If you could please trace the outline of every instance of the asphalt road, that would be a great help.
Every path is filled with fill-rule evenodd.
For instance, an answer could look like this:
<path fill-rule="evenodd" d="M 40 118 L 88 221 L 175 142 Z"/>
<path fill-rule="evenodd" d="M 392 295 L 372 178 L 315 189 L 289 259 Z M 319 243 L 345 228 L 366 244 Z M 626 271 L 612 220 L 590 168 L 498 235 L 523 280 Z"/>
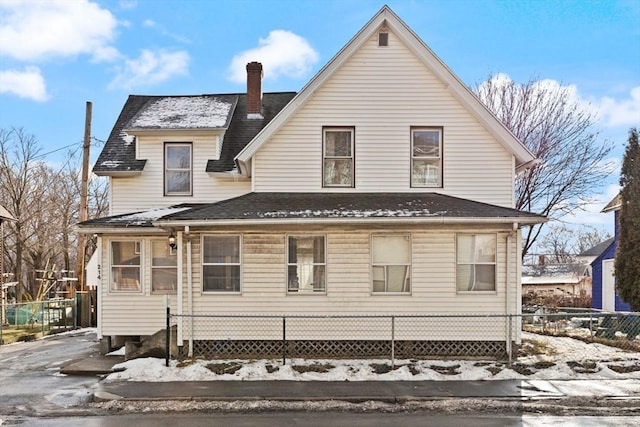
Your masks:
<path fill-rule="evenodd" d="M 152 414 L 109 416 L 38 419 L 20 419 L 8 420 L 7 425 L 14 423 L 24 426 L 55 427 L 116 427 L 125 426 L 148 427 L 210 427 L 223 426 L 246 427 L 250 426 L 309 427 L 363 427 L 367 426 L 386 427 L 426 427 L 430 426 L 447 427 L 471 426 L 478 427 L 545 427 L 549 426 L 580 427 L 637 426 L 637 418 L 629 416 L 621 417 L 595 417 L 581 416 L 555 417 L 531 415 L 521 416 L 447 415 L 418 412 L 389 414 L 381 413 L 353 413 L 331 412 L 289 413 L 285 412 L 262 414 L 200 414 L 196 415 Z"/>
<path fill-rule="evenodd" d="M 59 375 L 60 366 L 72 360 L 87 357 L 97 353 L 98 345 L 95 332 L 78 331 L 70 336 L 65 334 L 25 343 L 0 346 L 0 415 L 30 415 L 50 412 L 64 406 L 77 404 L 89 401 L 93 392 L 92 387 L 99 382 L 99 377 L 79 377 Z"/>

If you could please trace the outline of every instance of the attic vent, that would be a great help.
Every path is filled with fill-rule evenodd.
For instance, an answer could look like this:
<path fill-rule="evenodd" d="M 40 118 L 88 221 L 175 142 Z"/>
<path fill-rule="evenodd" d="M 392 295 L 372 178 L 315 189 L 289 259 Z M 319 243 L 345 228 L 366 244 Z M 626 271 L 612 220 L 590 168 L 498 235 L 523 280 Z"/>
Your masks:
<path fill-rule="evenodd" d="M 383 47 L 389 46 L 388 45 L 388 36 L 389 36 L 388 32 L 384 31 L 382 31 L 378 33 L 378 46 Z"/>

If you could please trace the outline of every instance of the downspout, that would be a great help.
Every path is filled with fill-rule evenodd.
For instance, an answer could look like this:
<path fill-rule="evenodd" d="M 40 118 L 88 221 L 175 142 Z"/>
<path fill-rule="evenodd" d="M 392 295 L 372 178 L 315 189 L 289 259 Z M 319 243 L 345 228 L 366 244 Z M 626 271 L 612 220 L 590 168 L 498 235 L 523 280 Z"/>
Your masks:
<path fill-rule="evenodd" d="M 514 234 L 518 228 L 518 224 L 513 222 L 513 230 L 507 234 L 506 243 L 506 276 L 505 307 L 505 313 L 507 316 L 507 334 L 506 347 L 509 360 L 511 360 L 512 350 L 512 344 L 514 340 L 518 341 L 517 327 L 514 329 L 514 325 L 518 324 L 517 318 L 510 317 L 515 314 L 511 304 L 512 293 L 511 288 L 512 284 L 516 286 L 516 297 L 518 293 L 517 291 L 518 279 L 514 282 L 512 278 L 513 271 L 512 267 L 513 257 L 513 251 L 512 247 Z"/>
<path fill-rule="evenodd" d="M 192 264 L 192 244 L 190 236 L 187 241 L 187 290 L 188 306 L 187 310 L 189 315 L 192 316 L 193 314 L 193 288 L 192 283 L 193 279 Z M 189 329 L 189 342 L 188 357 L 193 357 L 193 317 L 189 317 L 190 326 Z M 189 226 L 185 226 L 185 234 L 189 237 Z"/>
<path fill-rule="evenodd" d="M 106 280 L 102 277 L 104 277 L 106 273 L 102 271 L 102 266 L 104 265 L 102 257 L 103 252 L 102 249 L 102 245 L 103 241 L 101 236 L 97 236 L 97 242 L 96 246 L 98 265 L 99 287 L 97 291 L 97 304 L 98 308 L 97 313 L 97 339 L 100 340 L 103 338 L 102 329 L 103 297 L 102 293 L 108 288 L 105 286 Z"/>
<path fill-rule="evenodd" d="M 177 267 L 177 312 L 178 316 L 183 315 L 183 300 L 184 296 L 183 275 L 183 264 L 184 260 L 183 241 L 183 231 L 177 231 L 177 260 L 178 258 Z M 177 345 L 182 348 L 183 344 L 183 318 L 179 316 L 180 320 L 177 325 Z"/>

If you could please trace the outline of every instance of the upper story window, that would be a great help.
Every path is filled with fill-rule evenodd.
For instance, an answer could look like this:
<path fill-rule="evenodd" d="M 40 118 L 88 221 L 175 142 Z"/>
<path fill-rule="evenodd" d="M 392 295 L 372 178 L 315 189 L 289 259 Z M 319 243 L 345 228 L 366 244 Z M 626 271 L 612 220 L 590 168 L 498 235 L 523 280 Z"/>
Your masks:
<path fill-rule="evenodd" d="M 164 181 L 164 195 L 192 195 L 192 143 L 165 143 Z"/>
<path fill-rule="evenodd" d="M 323 129 L 323 187 L 354 187 L 354 128 L 348 127 L 327 127 Z"/>
<path fill-rule="evenodd" d="M 496 291 L 496 253 L 497 235 L 492 233 L 490 234 L 461 234 L 457 235 L 457 259 L 456 284 L 458 292 L 481 291 Z"/>
<path fill-rule="evenodd" d="M 409 293 L 411 290 L 410 280 L 411 272 L 411 241 L 409 235 L 373 235 L 371 243 L 372 259 L 373 293 Z"/>
<path fill-rule="evenodd" d="M 411 169 L 412 173 L 411 178 L 411 187 L 442 187 L 442 128 L 411 128 Z"/>
<path fill-rule="evenodd" d="M 152 292 L 169 293 L 175 293 L 177 288 L 177 256 L 175 251 L 170 248 L 167 239 L 160 240 L 151 240 L 152 257 L 151 268 L 151 288 Z"/>
<path fill-rule="evenodd" d="M 206 235 L 202 237 L 202 283 L 204 292 L 240 292 L 241 262 L 241 254 L 240 244 L 241 236 L 237 235 Z"/>
<path fill-rule="evenodd" d="M 287 265 L 288 271 L 287 275 L 288 293 L 305 292 L 325 292 L 326 288 L 326 275 L 325 236 L 288 236 L 288 261 Z"/>
<path fill-rule="evenodd" d="M 110 241 L 110 248 L 111 274 L 110 281 L 110 291 L 115 292 L 141 292 L 141 241 L 135 240 L 129 241 Z"/>

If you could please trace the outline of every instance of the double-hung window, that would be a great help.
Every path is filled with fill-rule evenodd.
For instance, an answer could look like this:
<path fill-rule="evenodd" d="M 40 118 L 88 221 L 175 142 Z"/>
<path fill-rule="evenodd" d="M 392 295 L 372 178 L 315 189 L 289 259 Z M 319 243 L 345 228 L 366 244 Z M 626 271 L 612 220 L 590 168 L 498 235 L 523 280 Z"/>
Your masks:
<path fill-rule="evenodd" d="M 171 249 L 167 240 L 151 240 L 152 257 L 151 268 L 151 286 L 152 292 L 169 293 L 175 293 L 177 288 L 177 256 L 174 250 Z"/>
<path fill-rule="evenodd" d="M 287 288 L 289 293 L 320 292 L 326 292 L 326 255 L 325 236 L 288 236 Z"/>
<path fill-rule="evenodd" d="M 410 282 L 411 270 L 411 241 L 409 235 L 374 235 L 372 238 L 372 261 L 373 293 L 409 293 L 411 290 Z"/>
<path fill-rule="evenodd" d="M 457 259 L 456 284 L 458 292 L 485 291 L 496 291 L 496 254 L 497 234 L 457 234 Z"/>
<path fill-rule="evenodd" d="M 164 195 L 192 195 L 192 143 L 165 143 L 164 181 Z"/>
<path fill-rule="evenodd" d="M 110 241 L 110 248 L 111 272 L 110 283 L 110 291 L 117 292 L 141 292 L 141 241 Z"/>
<path fill-rule="evenodd" d="M 325 127 L 323 130 L 323 187 L 354 187 L 354 128 L 350 127 Z"/>
<path fill-rule="evenodd" d="M 202 281 L 204 292 L 240 292 L 241 262 L 241 236 L 237 235 L 205 235 L 202 238 Z"/>
<path fill-rule="evenodd" d="M 442 187 L 442 128 L 412 128 L 411 131 L 411 187 Z"/>

